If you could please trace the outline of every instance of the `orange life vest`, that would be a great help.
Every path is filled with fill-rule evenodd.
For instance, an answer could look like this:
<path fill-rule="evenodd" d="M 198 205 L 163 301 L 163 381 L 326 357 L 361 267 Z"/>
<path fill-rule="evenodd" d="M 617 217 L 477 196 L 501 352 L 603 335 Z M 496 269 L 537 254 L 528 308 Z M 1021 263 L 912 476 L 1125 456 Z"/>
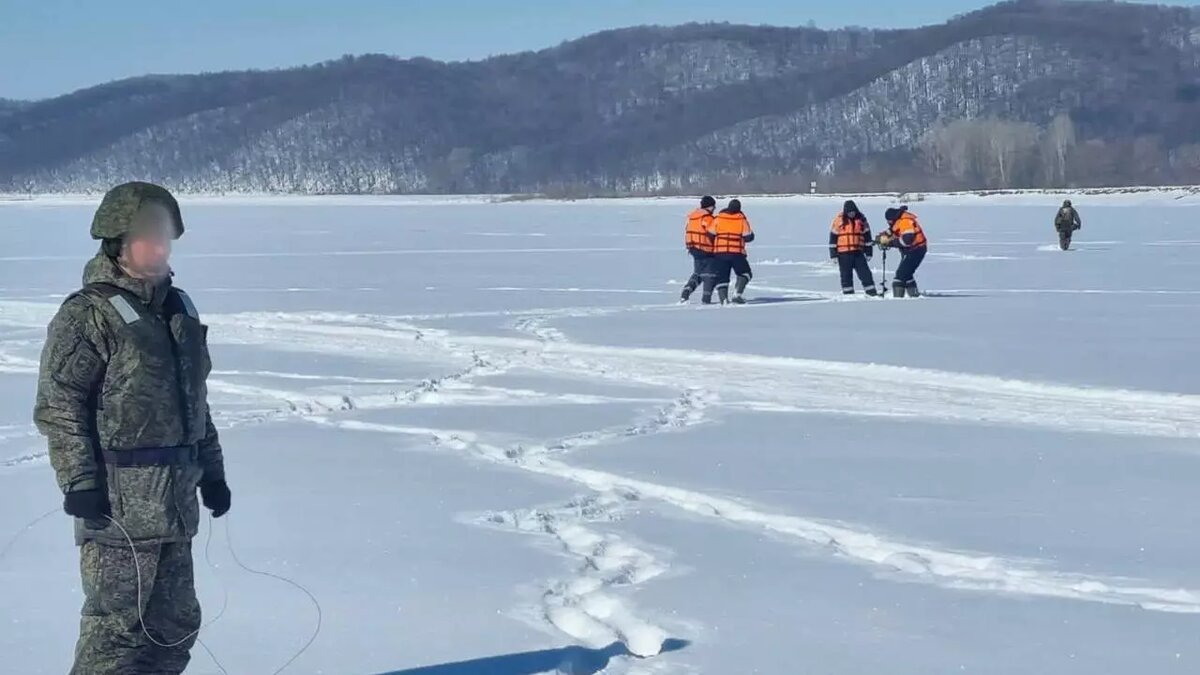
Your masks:
<path fill-rule="evenodd" d="M 714 253 L 719 255 L 723 254 L 746 255 L 746 245 L 744 237 L 752 233 L 748 218 L 742 213 L 729 213 L 721 212 L 716 217 L 711 232 L 715 233 Z"/>
<path fill-rule="evenodd" d="M 714 250 L 714 243 L 708 234 L 714 217 L 708 210 L 698 209 L 688 214 L 685 236 L 685 244 L 688 249 L 711 254 Z"/>
<path fill-rule="evenodd" d="M 839 214 L 833 221 L 831 230 L 836 236 L 836 252 L 840 254 L 862 252 L 868 244 L 866 240 L 867 226 L 864 220 L 861 216 L 851 219 L 846 218 L 845 214 Z"/>
<path fill-rule="evenodd" d="M 915 214 L 906 211 L 900 215 L 891 227 L 893 234 L 902 241 L 906 235 L 912 234 L 912 244 L 904 248 L 922 248 L 927 246 L 927 239 L 923 230 L 919 223 Z"/>

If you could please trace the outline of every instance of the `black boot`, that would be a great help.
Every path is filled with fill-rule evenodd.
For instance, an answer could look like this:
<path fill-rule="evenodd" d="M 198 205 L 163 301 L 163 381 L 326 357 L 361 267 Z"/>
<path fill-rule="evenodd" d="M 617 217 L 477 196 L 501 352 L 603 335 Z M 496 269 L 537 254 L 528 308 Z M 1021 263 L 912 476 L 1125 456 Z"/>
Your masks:
<path fill-rule="evenodd" d="M 866 295 L 870 297 L 878 297 L 878 292 L 874 286 L 867 286 L 865 290 Z"/>
<path fill-rule="evenodd" d="M 680 301 L 681 304 L 686 303 L 689 301 L 691 295 L 695 288 L 685 286 L 681 294 Z"/>
<path fill-rule="evenodd" d="M 750 277 L 743 275 L 739 275 L 736 282 L 735 291 L 736 299 L 741 299 L 750 281 Z"/>
<path fill-rule="evenodd" d="M 897 281 L 893 283 L 893 296 L 896 298 L 904 298 L 906 293 L 906 286 L 904 282 Z"/>
<path fill-rule="evenodd" d="M 843 288 L 842 291 L 843 295 L 850 296 L 850 295 L 854 295 L 855 292 L 853 288 Z"/>
<path fill-rule="evenodd" d="M 907 287 L 906 289 L 909 297 L 916 298 L 921 295 L 915 280 L 912 280 L 907 283 Z"/>
<path fill-rule="evenodd" d="M 720 304 L 723 305 L 727 304 L 729 301 L 729 290 L 727 284 L 724 284 L 717 287 Z"/>

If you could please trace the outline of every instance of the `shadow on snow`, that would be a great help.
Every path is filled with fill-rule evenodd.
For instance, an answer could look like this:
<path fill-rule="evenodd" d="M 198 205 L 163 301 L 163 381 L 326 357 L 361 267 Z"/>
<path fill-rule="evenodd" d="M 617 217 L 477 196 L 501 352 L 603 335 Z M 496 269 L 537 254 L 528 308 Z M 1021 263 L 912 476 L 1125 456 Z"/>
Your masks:
<path fill-rule="evenodd" d="M 825 299 L 821 296 L 781 296 L 779 297 L 755 297 L 747 299 L 747 305 L 764 305 L 790 303 L 819 301 Z"/>
<path fill-rule="evenodd" d="M 576 646 L 547 650 L 504 655 L 389 672 L 379 675 L 533 675 L 549 671 L 570 675 L 595 675 L 607 667 L 612 659 L 632 655 L 624 645 L 618 642 L 600 650 Z M 671 639 L 664 642 L 661 653 L 667 653 L 682 650 L 690 644 L 684 640 Z"/>

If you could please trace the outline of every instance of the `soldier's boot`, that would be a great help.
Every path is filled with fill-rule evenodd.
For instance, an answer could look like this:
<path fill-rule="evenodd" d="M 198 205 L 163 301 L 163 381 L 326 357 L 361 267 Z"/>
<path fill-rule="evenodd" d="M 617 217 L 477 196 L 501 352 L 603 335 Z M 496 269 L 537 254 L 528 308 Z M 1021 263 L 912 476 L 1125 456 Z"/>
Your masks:
<path fill-rule="evenodd" d="M 904 298 L 906 291 L 906 286 L 904 282 L 896 281 L 893 285 L 892 291 L 895 298 Z"/>
<path fill-rule="evenodd" d="M 920 297 L 921 294 L 915 280 L 911 280 L 907 282 L 906 288 L 908 297 L 915 298 Z"/>

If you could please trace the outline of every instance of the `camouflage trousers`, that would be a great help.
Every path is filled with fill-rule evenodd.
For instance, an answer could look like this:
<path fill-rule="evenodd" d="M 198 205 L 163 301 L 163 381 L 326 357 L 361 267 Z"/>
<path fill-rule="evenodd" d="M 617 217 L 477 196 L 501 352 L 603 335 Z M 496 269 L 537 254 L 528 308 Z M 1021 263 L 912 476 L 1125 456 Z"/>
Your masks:
<path fill-rule="evenodd" d="M 191 543 L 171 543 L 138 548 L 136 567 L 133 552 L 129 547 L 111 546 L 89 541 L 81 547 L 81 570 L 85 598 L 72 675 L 180 675 L 188 665 L 195 635 L 168 649 L 155 644 L 143 632 L 139 612 L 137 569 L 141 572 L 141 616 L 148 631 L 159 643 L 172 644 L 201 627 L 201 612 L 194 586 Z"/>

